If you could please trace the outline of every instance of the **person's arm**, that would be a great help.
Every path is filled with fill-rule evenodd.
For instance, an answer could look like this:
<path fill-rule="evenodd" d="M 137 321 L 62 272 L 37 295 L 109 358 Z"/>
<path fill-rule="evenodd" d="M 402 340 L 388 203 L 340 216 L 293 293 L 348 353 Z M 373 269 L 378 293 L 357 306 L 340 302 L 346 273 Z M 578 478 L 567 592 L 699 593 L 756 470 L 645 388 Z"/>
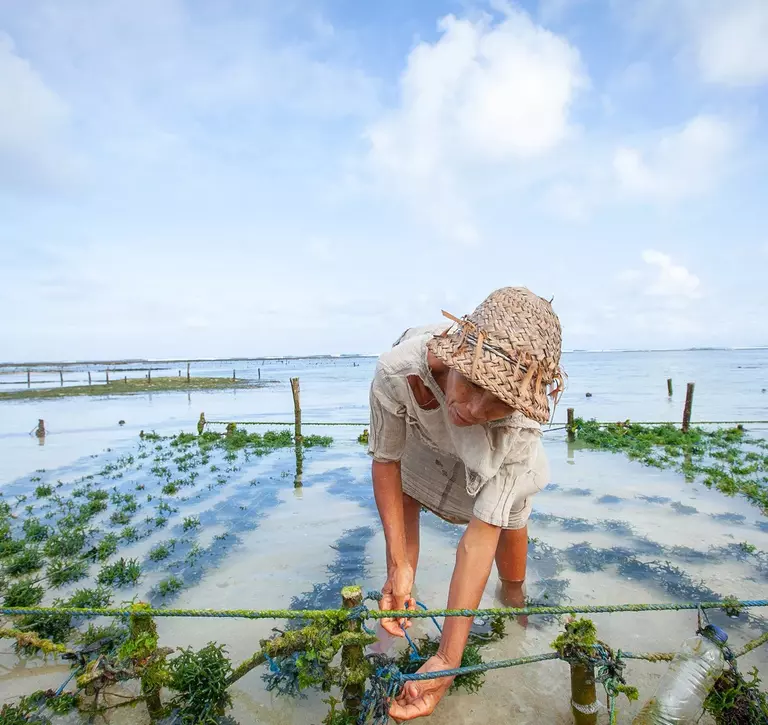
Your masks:
<path fill-rule="evenodd" d="M 400 461 L 406 445 L 406 412 L 388 372 L 380 360 L 371 386 L 370 403 L 370 414 L 369 453 L 373 457 L 372 476 L 374 495 L 384 531 L 386 544 L 387 579 L 383 587 L 379 608 L 383 610 L 403 609 L 407 606 L 415 606 L 415 601 L 411 597 L 414 573 L 407 556 L 406 535 L 403 505 L 403 497 Z M 385 630 L 395 636 L 403 636 L 403 627 L 409 627 L 411 622 L 404 620 L 385 619 L 380 621 Z"/>
<path fill-rule="evenodd" d="M 401 610 L 409 606 L 415 606 L 415 601 L 411 597 L 414 575 L 407 554 L 400 461 L 384 462 L 373 460 L 372 473 L 374 495 L 384 531 L 386 547 L 387 581 L 382 589 L 382 598 L 379 604 L 381 610 Z M 396 636 L 403 636 L 402 627 L 410 627 L 410 620 L 382 619 L 382 625 L 387 632 Z"/>
<path fill-rule="evenodd" d="M 501 531 L 499 527 L 493 526 L 473 516 L 457 548 L 456 562 L 450 586 L 447 607 L 451 609 L 476 609 L 479 605 L 491 571 Z M 445 622 L 438 654 L 452 667 L 459 667 L 473 621 L 473 617 L 448 617 Z"/>
<path fill-rule="evenodd" d="M 478 607 L 491 570 L 501 529 L 473 517 L 458 546 L 455 566 L 450 586 L 448 604 L 449 609 L 474 609 Z M 449 676 L 439 679 L 406 683 L 401 693 L 390 706 L 389 715 L 398 720 L 409 720 L 419 717 L 430 715 L 453 681 Z M 447 670 L 459 667 L 473 621 L 473 617 L 447 617 L 437 654 L 428 660 L 418 672 Z"/>

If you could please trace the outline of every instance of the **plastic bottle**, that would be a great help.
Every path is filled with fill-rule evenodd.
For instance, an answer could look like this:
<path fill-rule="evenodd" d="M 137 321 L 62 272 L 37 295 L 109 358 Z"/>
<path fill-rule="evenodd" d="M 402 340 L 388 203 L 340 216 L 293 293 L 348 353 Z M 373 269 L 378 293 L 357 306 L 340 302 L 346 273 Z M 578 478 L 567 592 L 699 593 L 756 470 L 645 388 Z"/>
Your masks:
<path fill-rule="evenodd" d="M 722 647 L 727 641 L 727 635 L 722 629 L 710 624 L 700 634 L 685 641 L 671 663 L 667 671 L 662 677 L 652 698 L 648 700 L 633 721 L 633 725 L 694 725 L 699 721 L 705 700 L 717 679 L 724 670 L 725 660 Z"/>

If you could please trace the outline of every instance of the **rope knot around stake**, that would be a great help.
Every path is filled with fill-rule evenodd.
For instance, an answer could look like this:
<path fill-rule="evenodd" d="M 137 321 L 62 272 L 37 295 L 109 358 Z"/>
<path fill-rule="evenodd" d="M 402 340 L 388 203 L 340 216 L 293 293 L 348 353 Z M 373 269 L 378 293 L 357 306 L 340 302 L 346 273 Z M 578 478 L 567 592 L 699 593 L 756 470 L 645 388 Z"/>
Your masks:
<path fill-rule="evenodd" d="M 369 678 L 369 686 L 366 690 L 362 699 L 360 713 L 357 721 L 357 725 L 386 725 L 389 721 L 389 707 L 391 699 L 397 696 L 404 683 L 403 675 L 398 666 L 389 660 L 385 655 L 375 654 L 366 656 L 374 671 Z"/>
<path fill-rule="evenodd" d="M 359 621 L 363 629 L 368 635 L 375 635 L 375 630 L 367 626 L 365 622 L 370 616 L 370 609 L 363 603 L 362 603 L 348 610 L 347 617 L 348 620 Z"/>

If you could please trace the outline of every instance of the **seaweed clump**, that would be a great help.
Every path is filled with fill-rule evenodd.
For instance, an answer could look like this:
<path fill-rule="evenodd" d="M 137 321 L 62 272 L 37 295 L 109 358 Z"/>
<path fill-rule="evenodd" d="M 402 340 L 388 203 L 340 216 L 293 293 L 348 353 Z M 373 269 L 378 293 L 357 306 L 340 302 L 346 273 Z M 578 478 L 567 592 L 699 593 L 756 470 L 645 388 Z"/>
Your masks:
<path fill-rule="evenodd" d="M 685 432 L 673 424 L 654 426 L 625 422 L 606 424 L 592 420 L 588 421 L 578 418 L 574 424 L 580 442 L 591 448 L 624 453 L 631 459 L 653 467 L 676 470 L 691 480 L 699 478 L 704 485 L 729 496 L 741 494 L 768 516 L 768 488 L 765 484 L 765 475 L 768 470 L 768 441 L 748 437 L 742 426 L 709 430 L 694 426 Z"/>

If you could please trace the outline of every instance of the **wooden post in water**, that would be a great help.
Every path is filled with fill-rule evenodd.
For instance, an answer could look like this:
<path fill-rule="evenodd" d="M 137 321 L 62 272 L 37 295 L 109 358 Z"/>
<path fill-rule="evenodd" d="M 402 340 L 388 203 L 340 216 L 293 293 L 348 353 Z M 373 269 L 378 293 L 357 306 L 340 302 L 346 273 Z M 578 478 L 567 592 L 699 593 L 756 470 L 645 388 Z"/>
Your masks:
<path fill-rule="evenodd" d="M 91 386 L 92 382 L 91 376 L 91 372 L 89 370 L 88 375 L 88 385 Z"/>
<path fill-rule="evenodd" d="M 236 372 L 233 368 L 233 372 L 232 379 L 234 383 L 236 380 Z"/>
<path fill-rule="evenodd" d="M 125 375 L 124 378 L 124 383 L 127 384 L 127 375 Z"/>
<path fill-rule="evenodd" d="M 260 368 L 257 369 L 258 373 L 258 379 L 260 382 L 261 377 L 260 370 Z"/>
<path fill-rule="evenodd" d="M 181 370 L 178 370 L 178 376 L 181 377 Z"/>
<path fill-rule="evenodd" d="M 106 384 L 109 384 L 109 369 L 105 370 L 106 378 Z"/>
<path fill-rule="evenodd" d="M 668 397 L 673 397 L 673 382 L 671 378 L 667 378 Z"/>
<path fill-rule="evenodd" d="M 597 715 L 599 707 L 596 690 L 594 667 L 588 664 L 570 662 L 571 686 L 571 707 L 575 725 L 597 725 Z"/>
<path fill-rule="evenodd" d="M 692 406 L 695 383 L 692 382 L 687 384 L 687 389 L 684 409 L 682 426 L 682 430 L 685 434 L 689 431 L 692 410 Z"/>
<path fill-rule="evenodd" d="M 363 647 L 358 644 L 342 645 L 341 662 L 344 684 L 342 698 L 346 714 L 357 718 L 359 714 L 364 691 L 364 685 L 365 677 L 363 667 L 365 660 Z M 363 603 L 363 592 L 359 586 L 348 586 L 341 589 L 343 609 L 352 610 Z M 362 621 L 358 619 L 349 619 L 346 626 L 349 632 L 362 633 Z"/>
<path fill-rule="evenodd" d="M 60 384 L 62 387 L 64 383 L 63 378 L 63 370 L 61 370 L 59 371 L 60 377 Z"/>
<path fill-rule="evenodd" d="M 151 384 L 151 367 L 148 371 L 147 376 L 148 384 Z"/>
<path fill-rule="evenodd" d="M 300 388 L 299 378 L 291 378 L 290 381 L 293 397 L 295 420 L 295 439 L 297 443 L 301 441 L 302 437 L 301 424 Z"/>
<path fill-rule="evenodd" d="M 294 487 L 299 489 L 302 485 L 303 463 L 303 452 L 301 422 L 300 389 L 299 377 L 290 379 L 294 405 L 295 425 L 294 437 L 296 466 L 296 474 L 294 482 Z"/>
<path fill-rule="evenodd" d="M 191 363 L 187 362 L 187 382 L 189 383 L 191 378 L 190 377 L 190 364 Z"/>
<path fill-rule="evenodd" d="M 567 424 L 566 426 L 568 442 L 575 442 L 576 432 L 574 422 L 574 408 L 567 408 Z"/>
<path fill-rule="evenodd" d="M 31 386 L 31 372 L 28 368 L 27 373 L 27 385 L 29 389 Z"/>

